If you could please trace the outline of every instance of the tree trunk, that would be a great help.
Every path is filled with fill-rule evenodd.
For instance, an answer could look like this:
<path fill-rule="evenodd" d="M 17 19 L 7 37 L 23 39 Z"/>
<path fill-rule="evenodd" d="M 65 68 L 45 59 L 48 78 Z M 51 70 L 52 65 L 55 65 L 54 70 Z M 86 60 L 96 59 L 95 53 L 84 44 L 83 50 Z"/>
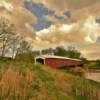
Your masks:
<path fill-rule="evenodd" d="M 5 57 L 5 53 L 6 43 L 5 37 L 3 40 L 2 51 L 2 57 Z"/>
<path fill-rule="evenodd" d="M 6 47 L 3 43 L 2 52 L 2 57 L 5 57 L 5 47 Z"/>

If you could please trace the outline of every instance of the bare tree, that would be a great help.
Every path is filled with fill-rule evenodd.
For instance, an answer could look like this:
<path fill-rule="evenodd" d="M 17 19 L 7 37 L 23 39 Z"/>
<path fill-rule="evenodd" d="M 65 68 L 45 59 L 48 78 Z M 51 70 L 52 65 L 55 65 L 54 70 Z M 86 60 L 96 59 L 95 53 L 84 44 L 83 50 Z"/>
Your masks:
<path fill-rule="evenodd" d="M 15 29 L 14 24 L 13 24 L 7 19 L 3 17 L 1 17 L 0 20 L 0 41 L 1 45 L 0 43 L 1 47 L 1 56 L 5 57 L 3 56 L 5 56 L 6 49 L 10 44 L 11 46 L 12 41 L 15 36 Z"/>
<path fill-rule="evenodd" d="M 19 45 L 17 49 L 16 56 L 20 54 L 23 54 L 31 51 L 31 47 L 29 43 L 24 39 L 23 39 L 21 36 Z"/>
<path fill-rule="evenodd" d="M 11 54 L 13 59 L 15 56 L 15 55 L 20 54 L 26 53 L 26 52 L 30 51 L 30 46 L 28 42 L 26 41 L 25 40 L 25 39 L 20 36 L 17 36 L 15 30 L 16 32 L 15 28 L 14 24 L 13 24 L 7 19 L 3 17 L 1 17 L 0 20 L 0 47 L 1 45 L 0 50 L 1 50 L 0 53 L 1 51 L 1 56 L 3 56 L 4 57 L 6 53 L 6 52 L 10 54 L 11 57 Z"/>
<path fill-rule="evenodd" d="M 13 60 L 14 59 L 16 55 L 16 54 L 18 51 L 20 47 L 20 40 L 21 42 L 20 36 L 15 36 L 12 41 L 11 46 L 9 49 L 11 49 L 12 55 Z"/>

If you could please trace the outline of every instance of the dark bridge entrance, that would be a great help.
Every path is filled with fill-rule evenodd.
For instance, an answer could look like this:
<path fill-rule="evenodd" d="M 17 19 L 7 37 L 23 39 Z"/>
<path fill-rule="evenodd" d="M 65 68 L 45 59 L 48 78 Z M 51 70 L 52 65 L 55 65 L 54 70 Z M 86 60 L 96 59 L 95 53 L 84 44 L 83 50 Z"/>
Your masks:
<path fill-rule="evenodd" d="M 37 60 L 36 58 L 36 63 L 44 64 L 44 59 L 38 58 Z"/>

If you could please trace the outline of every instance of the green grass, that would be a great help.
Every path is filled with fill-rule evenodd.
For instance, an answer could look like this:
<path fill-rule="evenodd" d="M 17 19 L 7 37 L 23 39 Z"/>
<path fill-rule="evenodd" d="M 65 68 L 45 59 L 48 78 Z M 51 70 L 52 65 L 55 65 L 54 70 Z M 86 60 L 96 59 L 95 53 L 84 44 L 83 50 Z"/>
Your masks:
<path fill-rule="evenodd" d="M 31 62 L 22 61 L 4 60 L 0 60 L 0 100 L 92 100 L 90 99 L 96 100 L 94 99 L 100 100 L 96 97 L 99 96 L 100 90 L 100 84 L 93 81 L 90 81 L 85 79 L 67 72 L 62 70 L 52 69 L 46 66 L 39 65 L 35 65 Z"/>

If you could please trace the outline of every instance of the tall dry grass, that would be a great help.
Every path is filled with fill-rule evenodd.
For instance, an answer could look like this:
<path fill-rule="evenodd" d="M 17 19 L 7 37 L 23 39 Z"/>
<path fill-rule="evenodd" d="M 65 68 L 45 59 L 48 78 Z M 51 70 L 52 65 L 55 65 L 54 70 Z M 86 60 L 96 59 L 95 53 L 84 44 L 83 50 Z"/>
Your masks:
<path fill-rule="evenodd" d="M 33 75 L 31 71 L 29 70 L 27 70 L 27 71 L 23 73 L 21 72 L 17 69 L 11 68 L 9 68 L 1 74 L 0 87 L 0 100 L 27 100 L 32 97 L 33 91 L 32 93 L 31 85 L 34 81 Z"/>
<path fill-rule="evenodd" d="M 38 65 L 34 65 L 33 63 L 21 62 L 13 62 L 5 64 L 0 64 L 0 100 L 99 100 L 100 96 L 100 85 L 96 83 L 74 75 L 62 70 L 52 69 L 46 66 Z"/>

